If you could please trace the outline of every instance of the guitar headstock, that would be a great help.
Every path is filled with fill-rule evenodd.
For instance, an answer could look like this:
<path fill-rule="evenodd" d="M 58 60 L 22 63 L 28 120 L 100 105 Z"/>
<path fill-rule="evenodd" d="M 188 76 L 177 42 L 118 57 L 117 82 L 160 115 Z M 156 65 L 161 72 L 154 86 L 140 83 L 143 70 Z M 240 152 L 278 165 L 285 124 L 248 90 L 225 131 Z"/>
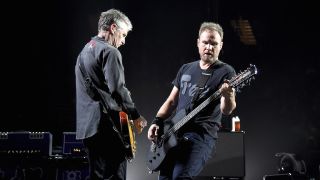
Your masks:
<path fill-rule="evenodd" d="M 245 71 L 241 72 L 235 76 L 230 80 L 230 85 L 235 88 L 237 92 L 240 92 L 240 89 L 250 84 L 251 81 L 254 80 L 255 76 L 258 72 L 258 71 L 255 65 L 250 64 L 250 65 Z"/>

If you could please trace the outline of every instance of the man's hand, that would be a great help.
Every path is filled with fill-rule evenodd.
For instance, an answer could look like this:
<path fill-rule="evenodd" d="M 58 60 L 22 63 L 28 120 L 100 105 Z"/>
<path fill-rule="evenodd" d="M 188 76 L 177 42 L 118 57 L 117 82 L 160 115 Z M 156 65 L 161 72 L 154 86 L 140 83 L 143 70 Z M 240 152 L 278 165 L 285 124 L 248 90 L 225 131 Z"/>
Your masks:
<path fill-rule="evenodd" d="M 220 89 L 221 95 L 221 101 L 220 108 L 222 113 L 226 115 L 230 115 L 236 107 L 235 93 L 235 89 L 231 86 L 229 85 L 229 81 L 225 80 L 225 81 L 222 85 Z"/>
<path fill-rule="evenodd" d="M 148 139 L 152 141 L 155 141 L 158 135 L 159 127 L 158 125 L 154 124 L 152 124 L 149 129 L 148 132 Z"/>
<path fill-rule="evenodd" d="M 138 134 L 140 134 L 144 128 L 145 127 L 147 126 L 147 122 L 145 118 L 142 116 L 141 116 L 137 119 L 133 120 L 134 125 Z"/>
<path fill-rule="evenodd" d="M 227 80 L 225 80 L 220 89 L 221 95 L 226 98 L 231 99 L 229 98 L 234 98 L 235 94 L 235 89 L 227 83 L 229 83 L 229 81 Z"/>

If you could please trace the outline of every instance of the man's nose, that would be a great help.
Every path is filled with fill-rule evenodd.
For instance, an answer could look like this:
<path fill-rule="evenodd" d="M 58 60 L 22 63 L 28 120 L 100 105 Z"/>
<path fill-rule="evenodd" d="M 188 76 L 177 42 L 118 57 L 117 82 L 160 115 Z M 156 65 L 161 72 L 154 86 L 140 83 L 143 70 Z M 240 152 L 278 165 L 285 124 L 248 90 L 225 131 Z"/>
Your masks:
<path fill-rule="evenodd" d="M 214 47 L 210 44 L 207 44 L 206 47 L 208 49 L 212 49 Z"/>

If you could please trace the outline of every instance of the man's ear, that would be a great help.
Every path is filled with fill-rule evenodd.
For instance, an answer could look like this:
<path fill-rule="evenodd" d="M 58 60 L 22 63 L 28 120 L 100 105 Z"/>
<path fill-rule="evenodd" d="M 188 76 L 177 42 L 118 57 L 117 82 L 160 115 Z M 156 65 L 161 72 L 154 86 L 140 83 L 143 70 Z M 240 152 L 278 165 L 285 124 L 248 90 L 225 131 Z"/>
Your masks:
<path fill-rule="evenodd" d="M 112 25 L 111 23 L 110 29 L 110 33 L 113 34 L 114 34 L 117 29 L 117 26 L 114 22 Z"/>
<path fill-rule="evenodd" d="M 197 42 L 197 47 L 199 47 L 199 45 L 200 39 L 198 37 Z"/>

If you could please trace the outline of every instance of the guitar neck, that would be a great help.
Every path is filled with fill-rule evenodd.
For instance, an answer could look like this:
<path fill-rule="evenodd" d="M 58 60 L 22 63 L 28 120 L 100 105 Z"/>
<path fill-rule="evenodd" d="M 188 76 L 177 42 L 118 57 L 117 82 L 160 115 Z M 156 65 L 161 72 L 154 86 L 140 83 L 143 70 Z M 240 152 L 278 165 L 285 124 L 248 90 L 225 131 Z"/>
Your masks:
<path fill-rule="evenodd" d="M 216 91 L 216 92 L 204 101 L 193 110 L 186 116 L 180 121 L 174 125 L 172 130 L 175 131 L 177 131 L 179 129 L 191 119 L 202 110 L 208 105 L 210 104 L 210 102 L 214 101 L 219 98 L 220 98 L 221 94 L 220 91 Z"/>

